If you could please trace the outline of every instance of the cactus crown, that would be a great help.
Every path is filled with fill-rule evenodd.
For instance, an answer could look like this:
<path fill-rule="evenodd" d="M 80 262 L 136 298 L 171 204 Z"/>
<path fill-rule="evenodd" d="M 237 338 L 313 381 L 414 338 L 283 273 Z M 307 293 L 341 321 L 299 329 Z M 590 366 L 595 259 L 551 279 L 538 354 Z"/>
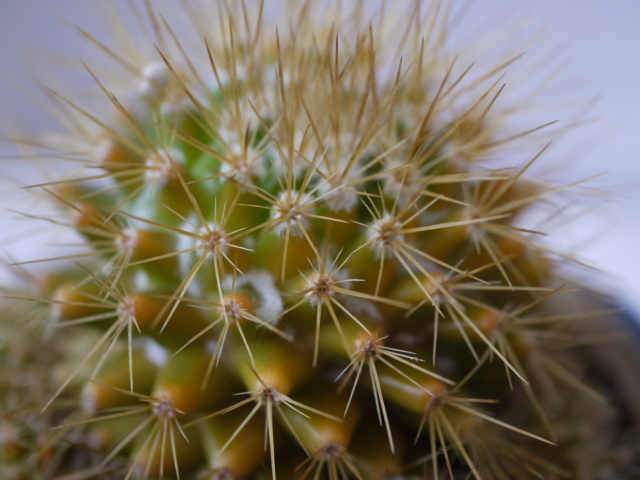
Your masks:
<path fill-rule="evenodd" d="M 538 241 L 540 231 L 516 223 L 521 212 L 560 189 L 524 178 L 527 170 L 543 152 L 535 149 L 522 167 L 490 168 L 487 162 L 540 128 L 513 134 L 502 126 L 516 108 L 500 106 L 504 72 L 512 60 L 481 67 L 459 66 L 446 52 L 447 6 L 415 1 L 406 20 L 344 12 L 331 16 L 314 2 L 292 3 L 286 22 L 276 29 L 266 20 L 262 3 L 233 7 L 223 2 L 211 17 L 186 7 L 200 42 L 190 45 L 152 8 L 148 9 L 158 51 L 112 50 L 83 31 L 84 36 L 102 48 L 121 71 L 119 84 L 87 66 L 110 108 L 105 117 L 52 90 L 48 91 L 73 129 L 68 145 L 80 170 L 40 186 L 60 206 L 65 224 L 84 237 L 85 250 L 50 259 L 52 267 L 32 284 L 30 291 L 9 294 L 23 300 L 6 306 L 3 328 L 12 341 L 3 343 L 0 360 L 5 368 L 2 443 L 4 478 L 449 478 L 579 478 L 584 460 L 595 453 L 591 434 L 605 424 L 601 395 L 590 386 L 570 347 L 576 343 L 575 324 L 588 316 L 554 311 L 556 299 L 572 294 L 554 274 L 554 255 Z"/>

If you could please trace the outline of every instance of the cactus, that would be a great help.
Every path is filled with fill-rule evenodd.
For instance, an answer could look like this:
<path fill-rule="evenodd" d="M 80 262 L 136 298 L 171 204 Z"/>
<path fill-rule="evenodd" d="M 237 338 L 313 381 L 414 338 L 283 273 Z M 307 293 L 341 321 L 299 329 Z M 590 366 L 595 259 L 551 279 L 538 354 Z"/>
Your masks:
<path fill-rule="evenodd" d="M 61 217 L 39 219 L 62 225 L 82 237 L 83 246 L 57 257 L 25 260 L 46 265 L 23 286 L 6 291 L 3 305 L 0 456 L 3 479 L 172 478 L 190 479 L 284 478 L 435 479 L 617 478 L 627 465 L 611 391 L 593 375 L 581 348 L 593 341 L 590 324 L 602 325 L 610 311 L 575 307 L 576 288 L 556 273 L 558 264 L 572 261 L 546 247 L 537 228 L 521 223 L 523 213 L 575 185 L 559 186 L 528 179 L 528 169 L 547 149 L 537 136 L 547 125 L 513 133 L 508 124 L 521 105 L 502 105 L 503 74 L 516 57 L 470 68 L 446 53 L 450 5 L 415 1 L 404 19 L 331 9 L 316 2 L 293 3 L 276 30 L 259 2 L 214 6 L 211 16 L 184 3 L 196 40 L 186 38 L 147 3 L 153 39 L 142 49 L 134 49 L 138 35 L 120 39 L 120 51 L 78 30 L 116 65 L 104 71 L 85 65 L 108 107 L 86 108 L 79 99 L 46 89 L 71 131 L 63 140 L 33 141 L 45 157 L 63 157 L 75 163 L 73 171 L 36 186 L 59 209 Z M 504 154 L 529 155 L 523 165 L 492 167 L 490 160 Z"/>

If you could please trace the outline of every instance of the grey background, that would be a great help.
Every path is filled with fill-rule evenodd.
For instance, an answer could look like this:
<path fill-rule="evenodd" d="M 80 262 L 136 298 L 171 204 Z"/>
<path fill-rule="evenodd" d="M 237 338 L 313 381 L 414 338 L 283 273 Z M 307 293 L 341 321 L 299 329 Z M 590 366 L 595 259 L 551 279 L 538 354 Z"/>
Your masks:
<path fill-rule="evenodd" d="M 592 188 L 613 193 L 595 202 L 593 215 L 581 217 L 569 234 L 556 235 L 561 247 L 601 270 L 588 273 L 588 281 L 596 283 L 640 310 L 640 126 L 640 0 L 537 0 L 533 2 L 510 0 L 476 0 L 471 7 L 484 15 L 489 7 L 495 16 L 498 30 L 503 17 L 519 16 L 548 27 L 544 37 L 534 48 L 554 52 L 568 61 L 554 87 L 555 93 L 586 102 L 597 97 L 597 102 L 588 116 L 596 121 L 578 129 L 553 146 L 545 162 L 557 162 L 556 169 L 562 172 L 566 168 L 559 162 L 567 162 L 567 179 L 588 176 L 601 172 L 608 172 L 588 184 Z M 47 67 L 41 59 L 44 51 L 67 53 L 72 59 L 86 56 L 90 49 L 62 20 L 77 24 L 101 37 L 105 36 L 106 30 L 92 2 L 87 0 L 0 0 L 0 131 L 4 137 L 10 132 L 33 133 L 55 128 L 55 121 L 43 114 L 33 77 L 45 83 L 55 79 L 50 66 L 59 60 L 49 53 Z M 0 166 L 0 247 L 15 259 L 24 260 L 27 251 L 33 251 L 37 240 L 27 222 L 18 219 L 5 208 L 33 208 L 15 185 L 28 183 L 31 172 L 20 161 L 7 158 L 15 153 L 9 144 L 1 143 L 0 153 L 4 158 Z M 87 75 L 79 72 L 71 78 L 80 85 L 89 83 Z M 177 4 L 177 0 L 154 4 Z"/>

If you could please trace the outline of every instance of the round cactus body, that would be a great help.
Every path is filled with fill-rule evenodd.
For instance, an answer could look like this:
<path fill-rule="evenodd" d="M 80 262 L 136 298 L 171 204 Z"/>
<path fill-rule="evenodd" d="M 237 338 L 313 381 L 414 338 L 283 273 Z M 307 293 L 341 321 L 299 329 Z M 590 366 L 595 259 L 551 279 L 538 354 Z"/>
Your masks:
<path fill-rule="evenodd" d="M 8 292 L 2 320 L 0 470 L 5 479 L 156 478 L 230 479 L 249 478 L 407 479 L 612 478 L 626 465 L 625 449 L 615 447 L 620 425 L 607 391 L 595 379 L 579 348 L 593 341 L 589 328 L 608 312 L 566 306 L 579 294 L 554 272 L 563 258 L 545 246 L 539 226 L 522 224 L 520 215 L 533 205 L 552 199 L 563 188 L 528 179 L 527 171 L 547 147 L 520 141 L 541 129 L 512 132 L 507 123 L 518 106 L 502 104 L 503 75 L 514 59 L 472 66 L 449 54 L 446 42 L 450 6 L 414 1 L 404 16 L 346 11 L 313 2 L 291 2 L 282 21 L 271 22 L 262 3 L 249 1 L 236 5 L 185 6 L 193 34 L 183 40 L 178 29 L 148 5 L 154 39 L 143 50 L 116 50 L 84 34 L 105 52 L 120 74 L 86 65 L 108 107 L 90 110 L 74 97 L 47 91 L 72 127 L 65 152 L 53 147 L 42 155 L 69 157 L 80 168 L 39 186 L 61 210 L 61 223 L 83 237 L 83 248 L 49 260 L 27 289 Z M 511 149 L 525 161 L 520 165 L 492 166 L 494 158 L 509 158 Z"/>

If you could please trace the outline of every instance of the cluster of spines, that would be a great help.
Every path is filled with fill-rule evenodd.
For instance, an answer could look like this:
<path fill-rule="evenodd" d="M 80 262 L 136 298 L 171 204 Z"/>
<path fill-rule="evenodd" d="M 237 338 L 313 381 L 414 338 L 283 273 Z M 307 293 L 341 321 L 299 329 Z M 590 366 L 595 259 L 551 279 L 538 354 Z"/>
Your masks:
<path fill-rule="evenodd" d="M 73 438 L 56 452 L 56 474 L 109 475 L 142 478 L 203 476 L 197 478 L 283 477 L 382 478 L 388 475 L 440 477 L 506 478 L 566 474 L 575 459 L 556 449 L 557 464 L 545 460 L 551 444 L 579 434 L 569 427 L 558 433 L 555 406 L 538 393 L 562 388 L 562 398 L 584 397 L 595 405 L 603 399 L 558 360 L 555 345 L 563 345 L 565 325 L 580 315 L 555 315 L 544 308 L 549 297 L 569 293 L 554 281 L 549 253 L 533 239 L 541 233 L 513 225 L 520 211 L 559 190 L 524 179 L 524 174 L 544 148 L 520 169 L 480 167 L 496 150 L 540 129 L 504 136 L 496 128 L 505 118 L 493 110 L 503 88 L 500 75 L 509 60 L 472 80 L 471 66 L 456 74 L 455 62 L 441 58 L 443 24 L 408 22 L 402 39 L 391 42 L 404 54 L 391 63 L 382 63 L 389 29 L 364 26 L 359 16 L 319 31 L 310 2 L 304 3 L 288 36 L 266 31 L 261 13 L 225 8 L 220 38 L 205 37 L 203 56 L 196 59 L 164 20 L 149 9 L 160 46 L 157 59 L 140 68 L 136 94 L 122 100 L 90 67 L 86 67 L 117 115 L 106 121 L 52 90 L 48 91 L 68 114 L 94 124 L 88 143 L 103 142 L 81 162 L 96 173 L 39 184 L 68 214 L 64 224 L 84 236 L 88 251 L 45 260 L 76 260 L 71 271 L 56 272 L 38 282 L 40 292 L 9 295 L 29 300 L 33 317 L 46 324 L 47 336 L 27 343 L 36 352 L 46 340 L 58 365 L 37 410 L 50 420 L 50 438 Z M 3 439 L 4 455 L 28 469 L 42 466 Z M 518 418 L 499 419 L 502 412 L 513 408 L 514 399 L 520 402 Z M 416 18 L 439 18 L 439 8 L 424 14 L 415 3 Z M 132 62 L 105 47 L 110 56 L 129 70 Z"/>

